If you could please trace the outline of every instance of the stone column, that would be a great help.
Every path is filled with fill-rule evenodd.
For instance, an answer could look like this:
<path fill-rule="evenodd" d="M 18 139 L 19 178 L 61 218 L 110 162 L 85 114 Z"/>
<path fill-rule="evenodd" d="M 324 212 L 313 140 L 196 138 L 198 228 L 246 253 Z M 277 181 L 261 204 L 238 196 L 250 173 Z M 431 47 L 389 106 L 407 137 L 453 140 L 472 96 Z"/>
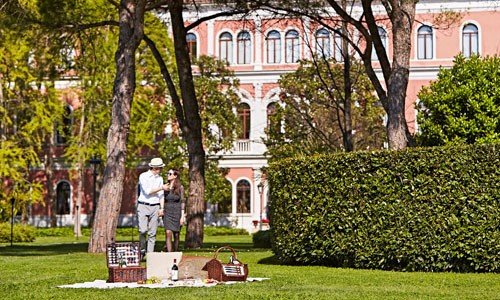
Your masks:
<path fill-rule="evenodd" d="M 214 56 L 215 54 L 215 45 L 214 41 L 218 40 L 217 39 L 214 32 L 214 20 L 209 20 L 207 23 L 207 54 L 210 56 Z"/>
<path fill-rule="evenodd" d="M 255 22 L 255 28 L 254 35 L 255 39 L 254 46 L 255 57 L 254 64 L 254 69 L 257 70 L 262 70 L 262 38 L 261 27 L 261 23 L 260 19 L 256 19 Z"/>

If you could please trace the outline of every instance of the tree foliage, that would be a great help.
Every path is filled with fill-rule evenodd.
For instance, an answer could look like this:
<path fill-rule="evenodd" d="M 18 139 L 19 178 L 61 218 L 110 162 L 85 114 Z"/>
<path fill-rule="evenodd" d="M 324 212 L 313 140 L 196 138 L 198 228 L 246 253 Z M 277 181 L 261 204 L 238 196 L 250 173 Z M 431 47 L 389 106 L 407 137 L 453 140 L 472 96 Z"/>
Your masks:
<path fill-rule="evenodd" d="M 36 56 L 37 66 L 46 73 L 33 76 L 41 80 L 36 86 L 54 87 L 53 83 L 63 75 L 81 79 L 69 89 L 49 93 L 60 111 L 49 115 L 60 119 L 44 120 L 37 118 L 38 124 L 46 124 L 53 132 L 34 136 L 46 140 L 56 130 L 63 131 L 61 118 L 67 118 L 61 98 L 76 96 L 80 106 L 71 116 L 75 120 L 74 135 L 68 136 L 65 156 L 83 181 L 82 171 L 89 158 L 98 156 L 107 163 L 101 198 L 119 208 L 122 195 L 118 189 L 124 166 L 135 167 L 144 148 L 156 149 L 166 154 L 172 166 L 188 165 L 201 175 L 197 155 L 202 152 L 190 153 L 188 145 L 201 144 L 201 140 L 197 140 L 194 112 L 201 114 L 201 136 L 210 151 L 226 151 L 232 146 L 235 116 L 230 109 L 236 100 L 237 82 L 223 64 L 212 59 L 202 57 L 198 63 L 199 74 L 195 88 L 183 65 L 182 72 L 177 72 L 176 62 L 170 58 L 174 53 L 174 46 L 168 36 L 164 25 L 152 11 L 163 5 L 166 12 L 173 8 L 179 9 L 179 2 L 151 1 L 122 1 L 122 6 L 110 1 L 41 1 L 13 1 L 2 9 L 11 25 L 16 25 L 15 19 L 28 27 L 38 28 L 44 34 L 32 35 L 35 40 L 48 42 L 46 48 L 29 45 L 25 49 L 32 49 L 41 55 Z M 101 246 L 113 238 L 112 230 L 118 217 L 106 209 L 99 213 L 105 232 L 94 234 L 105 239 L 92 242 L 90 251 L 103 251 Z M 225 183 L 224 175 L 226 171 L 217 169 L 215 160 L 207 164 L 210 180 L 214 181 L 212 201 L 227 197 L 227 189 L 217 189 Z M 180 103 L 178 94 L 185 92 L 179 85 L 179 75 L 183 84 L 191 82 L 200 96 L 198 106 L 193 106 L 188 95 Z M 172 137 L 165 136 L 165 126 L 173 126 Z M 179 52 L 183 63 L 188 55 L 187 48 Z M 165 90 L 168 86 L 172 101 L 165 101 Z M 196 193 L 195 201 L 202 204 L 203 193 Z M 12 27 L 14 36 L 24 36 L 15 31 L 16 27 Z M 31 106 L 39 112 L 43 106 Z M 121 25 L 118 19 L 118 13 L 123 16 Z M 33 129 L 41 129 L 36 123 Z M 130 18 L 134 12 L 137 18 Z M 185 36 L 176 35 L 182 40 Z M 119 211 L 112 207 L 111 212 Z M 197 179 L 197 185 L 203 182 Z"/>
<path fill-rule="evenodd" d="M 438 74 L 438 79 L 429 86 L 422 88 L 418 96 L 420 100 L 418 119 L 420 130 L 417 136 L 418 140 L 421 145 L 431 146 L 451 144 L 496 143 L 500 142 L 500 58 L 496 56 L 490 57 L 475 56 L 468 58 L 459 55 L 454 58 L 454 66 L 450 69 L 441 69 Z"/>
<path fill-rule="evenodd" d="M 279 81 L 280 87 L 283 91 L 280 98 L 281 104 L 275 106 L 266 131 L 268 137 L 265 141 L 270 155 L 275 159 L 295 154 L 310 155 L 314 153 L 326 153 L 334 151 L 345 151 L 342 137 L 345 131 L 344 122 L 344 108 L 348 105 L 345 101 L 344 90 L 343 64 L 328 60 L 319 59 L 312 61 L 303 60 L 295 72 L 283 75 Z M 355 149 L 374 149 L 381 148 L 385 140 L 384 129 L 382 120 L 383 110 L 373 93 L 373 88 L 364 71 L 363 66 L 353 59 L 350 70 L 352 113 Z"/>
<path fill-rule="evenodd" d="M 23 7 L 14 2 L 8 2 L 0 8 L 0 144 L 0 179 L 2 183 L 0 209 L 2 219 L 6 219 L 10 209 L 10 199 L 15 198 L 15 214 L 20 211 L 25 219 L 28 205 L 41 201 L 44 188 L 41 182 L 32 182 L 29 178 L 29 170 L 41 165 L 40 154 L 46 152 L 54 142 L 53 137 L 64 116 L 64 103 L 58 100 L 55 88 L 55 80 L 64 66 L 64 62 L 43 29 L 36 24 L 27 24 L 23 22 L 15 22 L 33 12 L 29 9 L 22 14 Z M 49 164 L 45 159 L 44 164 Z"/>

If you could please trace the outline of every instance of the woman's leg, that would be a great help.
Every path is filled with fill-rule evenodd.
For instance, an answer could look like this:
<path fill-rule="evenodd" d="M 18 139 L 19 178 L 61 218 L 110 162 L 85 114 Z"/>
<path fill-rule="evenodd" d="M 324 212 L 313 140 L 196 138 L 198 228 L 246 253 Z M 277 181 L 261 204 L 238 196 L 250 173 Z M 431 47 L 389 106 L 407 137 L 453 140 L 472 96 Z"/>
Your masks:
<path fill-rule="evenodd" d="M 180 232 L 175 232 L 173 233 L 174 235 L 174 252 L 178 252 L 179 248 L 179 238 Z"/>
<path fill-rule="evenodd" d="M 172 252 L 172 238 L 173 232 L 170 230 L 166 230 L 166 248 L 167 252 Z"/>

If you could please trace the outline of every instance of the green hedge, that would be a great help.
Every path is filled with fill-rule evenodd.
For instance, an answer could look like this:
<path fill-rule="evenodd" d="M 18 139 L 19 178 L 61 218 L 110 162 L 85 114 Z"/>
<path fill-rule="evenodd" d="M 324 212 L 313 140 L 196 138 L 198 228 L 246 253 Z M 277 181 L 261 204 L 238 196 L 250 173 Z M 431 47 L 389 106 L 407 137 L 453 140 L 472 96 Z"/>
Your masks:
<path fill-rule="evenodd" d="M 248 231 L 244 229 L 240 228 L 221 227 L 209 226 L 205 226 L 204 229 L 204 234 L 208 236 L 219 236 L 240 235 L 248 235 Z"/>
<path fill-rule="evenodd" d="M 70 226 L 65 227 L 43 228 L 36 228 L 36 235 L 42 237 L 47 236 L 70 237 L 74 237 L 74 227 Z M 239 235 L 248 235 L 248 232 L 244 229 L 239 229 L 226 227 L 222 227 L 204 226 L 204 234 L 210 236 L 216 236 Z M 118 236 L 125 236 L 123 237 L 132 236 L 138 238 L 138 227 L 118 227 L 116 231 Z M 81 230 L 82 236 L 90 237 L 92 229 L 88 227 L 82 227 Z M 164 231 L 163 227 L 158 227 L 158 235 Z M 181 229 L 181 234 L 185 234 L 186 227 L 184 225 Z"/>
<path fill-rule="evenodd" d="M 272 239 L 270 230 L 260 230 L 255 233 L 254 233 L 252 237 L 253 245 L 254 248 L 272 248 L 272 244 L 271 241 Z"/>
<path fill-rule="evenodd" d="M 0 223 L 0 243 L 11 243 L 11 229 L 12 228 L 12 242 L 16 243 L 19 242 L 33 242 L 36 237 L 36 228 L 28 225 L 18 224 L 14 224 L 11 228 L 11 224 L 9 223 Z"/>
<path fill-rule="evenodd" d="M 273 233 L 273 251 L 280 260 L 287 263 L 310 264 L 345 267 L 411 271 L 500 272 L 500 145 L 444 147 L 410 149 L 403 151 L 358 152 L 289 159 L 269 164 L 268 172 L 271 200 L 271 229 Z"/>

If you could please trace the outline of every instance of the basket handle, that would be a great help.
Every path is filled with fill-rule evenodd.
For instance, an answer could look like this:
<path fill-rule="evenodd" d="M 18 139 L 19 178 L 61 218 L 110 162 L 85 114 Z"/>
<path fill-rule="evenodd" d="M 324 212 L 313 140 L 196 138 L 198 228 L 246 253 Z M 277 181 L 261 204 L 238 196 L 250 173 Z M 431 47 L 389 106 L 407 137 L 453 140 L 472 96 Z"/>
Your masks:
<path fill-rule="evenodd" d="M 236 259 L 237 259 L 236 253 L 234 249 L 232 247 L 228 246 L 223 246 L 216 250 L 216 252 L 214 254 L 214 259 L 217 259 L 218 254 L 220 250 L 224 249 L 228 249 L 232 251 L 233 255 L 233 258 Z"/>

